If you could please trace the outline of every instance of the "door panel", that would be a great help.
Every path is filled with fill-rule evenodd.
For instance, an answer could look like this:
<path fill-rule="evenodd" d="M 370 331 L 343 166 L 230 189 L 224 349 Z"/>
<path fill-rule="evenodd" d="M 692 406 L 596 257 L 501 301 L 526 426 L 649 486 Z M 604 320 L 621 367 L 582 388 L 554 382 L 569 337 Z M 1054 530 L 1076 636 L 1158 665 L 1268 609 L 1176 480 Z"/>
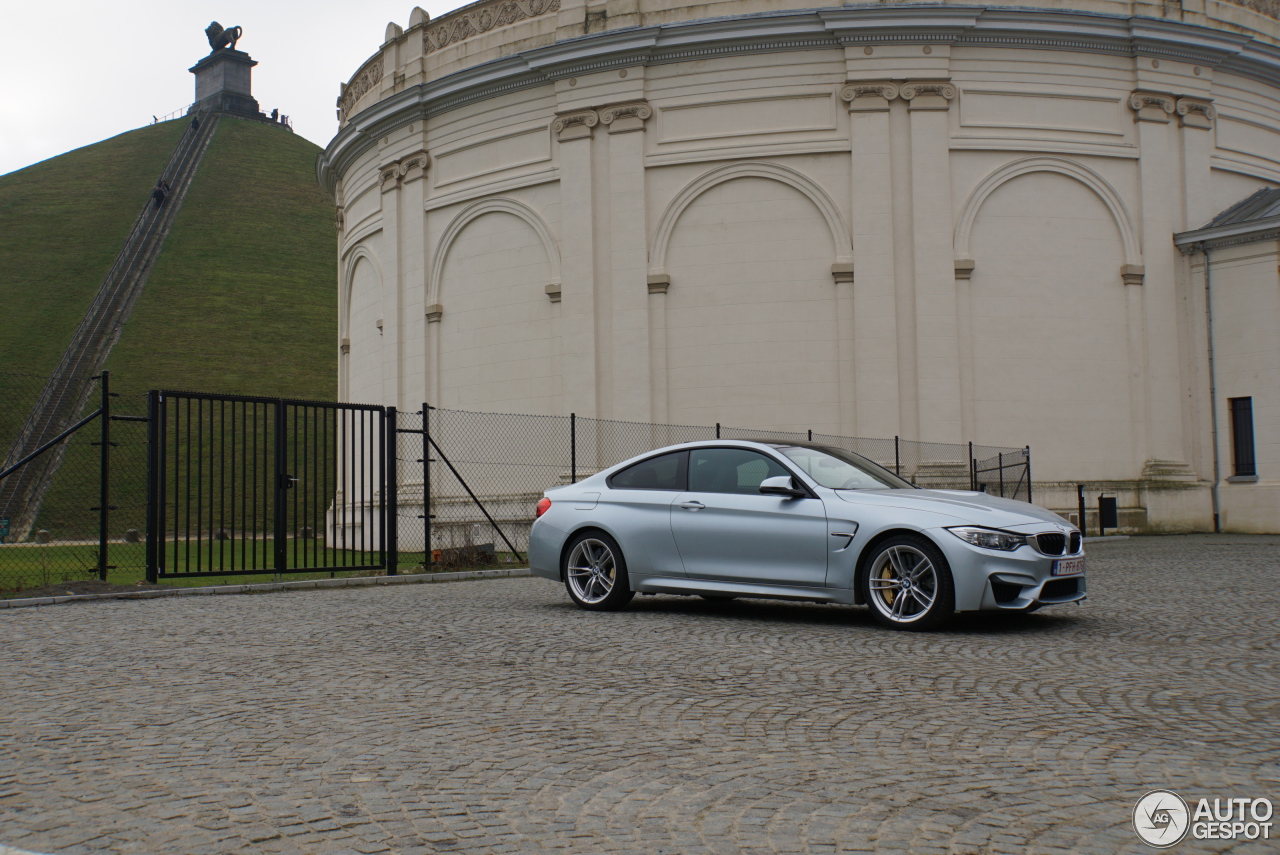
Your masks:
<path fill-rule="evenodd" d="M 790 498 L 759 494 L 758 487 L 765 478 L 791 474 L 778 461 L 752 450 L 739 448 L 700 448 L 689 451 L 689 490 L 677 497 L 671 507 L 671 529 L 687 575 L 704 579 L 815 587 L 824 587 L 829 539 L 824 504 L 817 498 Z"/>

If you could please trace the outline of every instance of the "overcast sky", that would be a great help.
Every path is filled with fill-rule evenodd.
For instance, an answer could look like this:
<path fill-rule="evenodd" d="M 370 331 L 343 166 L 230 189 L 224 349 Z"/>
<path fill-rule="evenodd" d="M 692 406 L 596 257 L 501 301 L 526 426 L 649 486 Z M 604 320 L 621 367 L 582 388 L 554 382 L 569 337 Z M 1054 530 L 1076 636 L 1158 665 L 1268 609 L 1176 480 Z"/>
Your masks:
<path fill-rule="evenodd" d="M 186 70 L 210 51 L 203 29 L 214 19 L 226 27 L 241 25 L 245 33 L 237 46 L 261 63 L 253 69 L 253 92 L 265 113 L 276 107 L 291 117 L 296 132 L 323 147 L 336 131 L 335 101 L 340 86 L 381 44 L 389 20 L 406 27 L 415 0 L 313 0 L 298 2 L 227 0 L 126 0 L 122 4 L 97 0 L 68 0 L 47 6 L 37 1 L 7 5 L 5 43 L 0 52 L 0 74 L 5 98 L 0 99 L 0 175 L 150 123 L 152 118 L 184 108 L 194 100 L 194 76 Z M 432 18 L 464 4 L 463 0 L 419 0 Z"/>

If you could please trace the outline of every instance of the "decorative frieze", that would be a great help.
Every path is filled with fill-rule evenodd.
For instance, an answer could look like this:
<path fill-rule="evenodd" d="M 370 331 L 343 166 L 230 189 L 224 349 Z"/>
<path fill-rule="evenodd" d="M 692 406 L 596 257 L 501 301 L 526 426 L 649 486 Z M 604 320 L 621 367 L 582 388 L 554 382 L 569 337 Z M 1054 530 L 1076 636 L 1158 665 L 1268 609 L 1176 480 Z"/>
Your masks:
<path fill-rule="evenodd" d="M 379 83 L 383 76 L 383 58 L 379 55 L 355 75 L 349 84 L 343 85 L 337 103 L 340 122 L 350 113 L 351 109 L 359 100 Z"/>
<path fill-rule="evenodd" d="M 600 121 L 600 115 L 594 110 L 588 109 L 559 114 L 550 127 L 560 141 L 592 137 L 593 129 Z"/>
<path fill-rule="evenodd" d="M 422 35 L 423 53 L 428 54 L 482 33 L 530 18 L 536 17 L 560 11 L 560 0 L 494 0 L 492 2 L 471 6 L 454 14 L 448 14 L 427 25 Z"/>
<path fill-rule="evenodd" d="M 1131 95 L 1128 101 L 1129 106 L 1134 112 L 1134 122 L 1140 122 L 1169 123 L 1175 111 L 1175 99 L 1169 94 L 1136 89 Z"/>
<path fill-rule="evenodd" d="M 1216 115 L 1211 99 L 1181 98 L 1177 100 L 1175 110 L 1179 118 L 1181 126 L 1203 129 L 1212 129 Z"/>
<path fill-rule="evenodd" d="M 643 131 L 645 121 L 653 116 L 652 108 L 645 101 L 637 101 L 606 107 L 599 112 L 599 121 L 606 125 L 610 134 L 637 131 Z"/>

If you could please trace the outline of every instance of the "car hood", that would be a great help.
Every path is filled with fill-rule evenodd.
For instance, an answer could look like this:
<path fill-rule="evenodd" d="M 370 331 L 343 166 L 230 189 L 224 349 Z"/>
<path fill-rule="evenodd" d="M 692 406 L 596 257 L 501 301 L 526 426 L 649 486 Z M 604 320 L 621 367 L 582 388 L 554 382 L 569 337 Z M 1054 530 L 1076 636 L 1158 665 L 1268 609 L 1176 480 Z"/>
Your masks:
<path fill-rule="evenodd" d="M 1036 523 L 1067 524 L 1066 520 L 1053 512 L 1026 502 L 994 496 L 979 492 L 919 489 L 887 489 L 883 490 L 833 490 L 838 497 L 848 503 L 900 508 L 950 516 L 962 522 L 999 528 Z"/>

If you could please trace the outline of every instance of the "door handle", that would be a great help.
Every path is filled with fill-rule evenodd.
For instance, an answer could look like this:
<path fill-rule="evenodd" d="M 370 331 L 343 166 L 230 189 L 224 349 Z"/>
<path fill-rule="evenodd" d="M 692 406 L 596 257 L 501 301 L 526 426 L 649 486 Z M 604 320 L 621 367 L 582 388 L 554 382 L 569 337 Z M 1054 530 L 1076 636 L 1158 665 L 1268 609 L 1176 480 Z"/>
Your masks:
<path fill-rule="evenodd" d="M 683 509 L 692 511 L 696 511 L 706 508 L 703 503 L 696 501 L 688 501 L 680 503 L 679 507 Z"/>

